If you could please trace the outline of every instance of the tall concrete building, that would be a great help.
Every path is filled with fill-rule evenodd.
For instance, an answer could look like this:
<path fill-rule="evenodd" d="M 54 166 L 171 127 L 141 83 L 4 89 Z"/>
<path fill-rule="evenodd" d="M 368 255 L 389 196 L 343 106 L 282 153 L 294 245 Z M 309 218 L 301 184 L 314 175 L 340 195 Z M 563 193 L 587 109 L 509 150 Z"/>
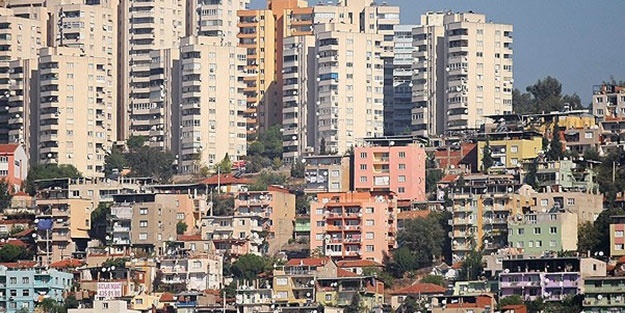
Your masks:
<path fill-rule="evenodd" d="M 105 57 L 85 56 L 80 48 L 57 47 L 41 49 L 39 60 L 39 85 L 40 105 L 36 113 L 38 129 L 37 150 L 39 163 L 73 164 L 85 177 L 103 177 L 105 155 L 112 146 L 114 139 L 114 132 L 111 126 L 114 114 L 114 109 L 110 98 L 106 98 L 104 91 L 112 79 L 106 69 L 107 61 Z"/>
<path fill-rule="evenodd" d="M 182 69 L 180 75 L 181 87 L 180 120 L 180 161 L 179 170 L 184 173 L 198 171 L 201 166 L 213 166 L 227 155 L 235 162 L 241 156 L 246 155 L 246 124 L 244 114 L 246 106 L 245 97 L 243 90 L 245 86 L 243 82 L 245 77 L 246 53 L 245 49 L 230 45 L 221 45 L 217 37 L 189 37 L 183 39 L 180 50 L 181 64 Z"/>
<path fill-rule="evenodd" d="M 323 154 L 328 153 L 345 153 L 350 147 L 354 146 L 358 138 L 383 136 L 384 62 L 380 56 L 383 50 L 381 44 L 383 36 L 375 33 L 363 33 L 346 31 L 338 24 L 328 25 L 328 30 L 319 31 L 315 33 L 316 49 L 316 106 L 315 152 Z"/>
<path fill-rule="evenodd" d="M 225 43 L 236 45 L 236 36 L 239 31 L 237 21 L 237 11 L 247 9 L 250 0 L 230 0 L 226 1 L 220 0 L 186 0 L 186 36 L 200 36 L 219 37 Z"/>
<path fill-rule="evenodd" d="M 152 50 L 178 48 L 180 39 L 185 33 L 184 15 L 185 2 L 181 0 L 174 0 L 162 2 L 139 0 L 130 0 L 128 1 L 121 1 L 118 9 L 119 15 L 118 40 L 119 44 L 118 93 L 118 140 L 125 140 L 131 136 L 140 136 L 151 137 L 152 126 L 165 127 L 168 116 L 164 110 L 155 113 L 150 109 L 154 103 L 151 101 L 150 74 L 152 59 L 150 54 Z M 163 143 L 167 137 L 157 136 L 157 141 L 148 141 L 148 146 L 159 147 L 166 147 Z"/>
<path fill-rule="evenodd" d="M 31 112 L 37 112 L 39 104 L 39 85 L 38 60 L 34 58 L 32 59 L 21 59 L 10 61 L 9 66 L 9 79 L 11 83 L 9 87 L 9 118 L 8 130 L 9 142 L 21 144 L 24 148 L 29 159 L 35 160 L 38 158 L 36 154 L 37 138 L 38 130 L 37 117 Z"/>
<path fill-rule="evenodd" d="M 486 122 L 484 115 L 501 114 L 512 111 L 513 68 L 512 37 L 513 25 L 488 22 L 485 15 L 472 13 L 434 13 L 430 12 L 422 16 L 421 25 L 413 29 L 413 44 L 417 49 L 414 54 L 413 95 L 414 108 L 412 114 L 413 135 L 433 135 L 457 131 L 465 131 L 478 128 Z"/>
<path fill-rule="evenodd" d="M 47 14 L 45 8 L 29 8 L 30 14 L 18 14 L 12 9 L 0 8 L 0 143 L 21 143 L 25 145 L 28 140 L 27 135 L 28 120 L 30 112 L 19 99 L 13 80 L 11 77 L 10 61 L 20 59 L 24 60 L 31 59 L 36 59 L 37 53 L 39 49 L 46 46 L 47 36 Z"/>
<path fill-rule="evenodd" d="M 385 66 L 385 88 L 384 120 L 385 124 L 384 129 L 387 135 L 403 135 L 410 133 L 411 125 L 412 93 L 412 65 L 414 48 L 412 45 L 412 30 L 415 25 L 396 25 L 394 28 L 394 55 L 392 59 L 392 73 L 391 77 L 392 83 L 387 82 L 387 66 Z M 388 86 L 392 88 L 386 88 Z"/>
<path fill-rule="evenodd" d="M 179 107 L 180 85 L 180 61 L 178 48 L 169 48 L 150 51 L 150 56 L 152 61 L 150 65 L 150 100 L 149 105 L 143 106 L 136 109 L 137 112 L 144 112 L 158 116 L 164 116 L 164 119 L 151 119 L 143 122 L 149 129 L 148 137 L 146 137 L 150 146 L 155 147 L 169 151 L 178 151 L 180 134 Z"/>

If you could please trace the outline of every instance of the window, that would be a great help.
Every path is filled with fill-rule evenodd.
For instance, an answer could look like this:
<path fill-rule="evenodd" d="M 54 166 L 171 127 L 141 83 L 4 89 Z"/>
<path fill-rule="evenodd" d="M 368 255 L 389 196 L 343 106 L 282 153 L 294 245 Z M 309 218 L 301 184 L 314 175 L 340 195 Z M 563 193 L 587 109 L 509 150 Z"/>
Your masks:
<path fill-rule="evenodd" d="M 372 232 L 367 232 L 365 236 L 365 239 L 370 239 L 368 240 L 374 239 L 374 233 Z"/>
<path fill-rule="evenodd" d="M 373 252 L 374 250 L 374 245 L 367 245 L 366 247 L 366 251 L 369 252 Z"/>
<path fill-rule="evenodd" d="M 512 145 L 510 149 L 510 152 L 513 153 L 517 153 L 518 151 L 518 146 L 516 145 Z"/>
<path fill-rule="evenodd" d="M 360 158 L 366 159 L 367 157 L 367 153 L 365 152 L 361 152 L 360 154 Z"/>
<path fill-rule="evenodd" d="M 398 182 L 405 182 L 406 180 L 406 176 L 404 175 L 399 175 L 398 178 Z"/>
<path fill-rule="evenodd" d="M 176 215 L 176 219 L 179 220 L 183 220 L 185 218 L 185 214 L 183 213 L 177 213 Z"/>
<path fill-rule="evenodd" d="M 591 132 L 585 132 L 585 138 L 588 139 L 592 139 L 593 137 L 593 133 Z"/>
<path fill-rule="evenodd" d="M 323 215 L 323 209 L 316 209 L 315 212 L 316 215 Z"/>
<path fill-rule="evenodd" d="M 365 213 L 372 214 L 370 213 L 374 213 L 374 208 L 372 207 L 368 207 L 365 209 Z"/>
<path fill-rule="evenodd" d="M 24 289 L 22 292 L 22 296 L 25 297 L 31 296 L 30 295 L 29 291 L 28 289 Z"/>
<path fill-rule="evenodd" d="M 104 309 L 108 309 L 109 308 L 108 303 L 109 302 L 103 302 L 102 305 L 103 310 Z"/>
<path fill-rule="evenodd" d="M 135 303 L 139 305 L 142 305 L 143 303 L 143 299 L 139 298 L 135 299 L 136 302 Z"/>
<path fill-rule="evenodd" d="M 240 240 L 241 239 L 246 238 L 246 233 L 244 232 L 240 232 L 239 235 Z"/>
<path fill-rule="evenodd" d="M 147 215 L 148 213 L 148 209 L 146 208 L 140 208 L 139 211 L 140 215 Z"/>
<path fill-rule="evenodd" d="M 360 182 L 362 183 L 366 183 L 367 181 L 367 176 L 360 176 Z"/>
<path fill-rule="evenodd" d="M 10 277 L 10 284 L 17 284 L 17 278 L 15 277 Z"/>
<path fill-rule="evenodd" d="M 541 199 L 541 206 L 548 206 L 548 199 Z"/>
<path fill-rule="evenodd" d="M 239 225 L 244 226 L 245 224 L 245 220 L 239 220 Z"/>
<path fill-rule="evenodd" d="M 528 243 L 528 247 L 531 248 L 533 248 L 533 244 L 534 242 L 533 241 L 529 241 Z"/>
<path fill-rule="evenodd" d="M 325 301 L 327 302 L 331 302 L 332 300 L 332 295 L 331 293 L 327 293 L 326 295 L 325 293 Z"/>
<path fill-rule="evenodd" d="M 404 170 L 406 167 L 406 165 L 404 164 L 399 164 L 398 166 L 399 170 Z"/>
<path fill-rule="evenodd" d="M 550 240 L 549 246 L 552 247 L 556 247 L 557 244 L 555 240 Z"/>
<path fill-rule="evenodd" d="M 567 205 L 575 205 L 575 198 L 568 198 L 567 201 Z"/>
<path fill-rule="evenodd" d="M 374 226 L 374 220 L 370 219 L 368 219 L 367 221 L 366 219 L 365 225 L 368 226 Z"/>
<path fill-rule="evenodd" d="M 276 285 L 284 286 L 288 284 L 288 282 L 287 278 L 276 278 Z"/>
<path fill-rule="evenodd" d="M 405 158 L 406 156 L 405 152 L 401 151 L 403 152 L 399 152 L 398 154 L 400 159 L 401 158 Z"/>
<path fill-rule="evenodd" d="M 316 224 L 316 226 L 321 227 L 325 226 L 325 221 L 317 221 Z"/>
<path fill-rule="evenodd" d="M 550 234 L 557 234 L 557 227 L 550 227 Z"/>
<path fill-rule="evenodd" d="M 614 250 L 623 250 L 624 248 L 624 244 L 615 244 L 614 246 Z"/>
<path fill-rule="evenodd" d="M 542 247 L 542 241 L 536 241 L 535 246 L 536 247 Z"/>
<path fill-rule="evenodd" d="M 523 228 L 519 228 L 517 231 L 518 236 L 519 235 L 523 235 L 524 233 L 524 229 Z"/>
<path fill-rule="evenodd" d="M 405 187 L 398 187 L 398 193 L 405 193 Z"/>
<path fill-rule="evenodd" d="M 319 241 L 323 240 L 323 234 L 321 233 L 319 233 L 315 235 L 315 239 Z"/>
<path fill-rule="evenodd" d="M 534 230 L 534 234 L 541 234 L 541 228 L 539 227 L 535 227 Z"/>
<path fill-rule="evenodd" d="M 29 277 L 23 277 L 22 280 L 22 284 L 29 284 Z"/>
<path fill-rule="evenodd" d="M 360 164 L 360 169 L 363 170 L 367 170 L 367 165 L 365 164 Z"/>
<path fill-rule="evenodd" d="M 139 222 L 139 227 L 144 228 L 148 227 L 148 221 L 144 220 L 143 220 Z"/>
<path fill-rule="evenodd" d="M 139 236 L 139 240 L 147 240 L 147 233 L 140 233 Z"/>

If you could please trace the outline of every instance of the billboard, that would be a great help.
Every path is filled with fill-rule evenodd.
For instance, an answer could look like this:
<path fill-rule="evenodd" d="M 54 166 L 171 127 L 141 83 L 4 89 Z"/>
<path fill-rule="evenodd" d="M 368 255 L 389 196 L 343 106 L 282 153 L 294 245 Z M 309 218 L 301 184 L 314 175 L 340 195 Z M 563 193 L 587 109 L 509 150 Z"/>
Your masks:
<path fill-rule="evenodd" d="M 119 282 L 97 282 L 97 297 L 109 299 L 114 298 L 118 298 L 123 296 L 122 291 L 123 283 Z"/>

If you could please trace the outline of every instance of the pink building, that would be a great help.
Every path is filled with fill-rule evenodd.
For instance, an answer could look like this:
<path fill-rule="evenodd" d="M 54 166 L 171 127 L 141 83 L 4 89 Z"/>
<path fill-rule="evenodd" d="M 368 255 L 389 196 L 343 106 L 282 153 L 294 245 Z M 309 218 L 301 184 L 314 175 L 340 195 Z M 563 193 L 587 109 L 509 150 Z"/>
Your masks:
<path fill-rule="evenodd" d="M 354 188 L 358 191 L 390 191 L 396 193 L 398 199 L 407 199 L 415 201 L 423 201 L 427 199 L 425 191 L 425 173 L 426 153 L 423 147 L 418 143 L 402 141 L 400 137 L 393 140 L 389 139 L 369 140 L 367 146 L 358 147 L 354 148 Z"/>
<path fill-rule="evenodd" d="M 0 180 L 6 180 L 11 187 L 13 192 L 17 192 L 21 189 L 22 183 L 27 178 L 28 168 L 28 159 L 25 150 L 21 145 L 15 144 L 0 144 Z"/>
<path fill-rule="evenodd" d="M 341 260 L 354 259 L 368 260 L 382 263 L 384 254 L 395 247 L 397 202 L 392 193 L 345 192 L 343 193 L 318 193 L 316 199 L 310 203 L 311 212 L 310 216 L 311 222 L 310 250 L 314 252 L 318 252 L 326 256 Z"/>

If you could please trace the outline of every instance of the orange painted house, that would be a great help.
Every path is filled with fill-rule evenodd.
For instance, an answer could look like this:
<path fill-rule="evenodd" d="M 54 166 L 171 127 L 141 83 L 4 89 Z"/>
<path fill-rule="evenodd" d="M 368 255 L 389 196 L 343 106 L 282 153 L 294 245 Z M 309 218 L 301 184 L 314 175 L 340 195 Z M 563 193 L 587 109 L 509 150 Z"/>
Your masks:
<path fill-rule="evenodd" d="M 28 159 L 25 150 L 21 145 L 15 144 L 0 144 L 0 180 L 6 180 L 11 187 L 14 193 L 20 191 L 23 181 L 26 179 L 28 171 Z"/>

